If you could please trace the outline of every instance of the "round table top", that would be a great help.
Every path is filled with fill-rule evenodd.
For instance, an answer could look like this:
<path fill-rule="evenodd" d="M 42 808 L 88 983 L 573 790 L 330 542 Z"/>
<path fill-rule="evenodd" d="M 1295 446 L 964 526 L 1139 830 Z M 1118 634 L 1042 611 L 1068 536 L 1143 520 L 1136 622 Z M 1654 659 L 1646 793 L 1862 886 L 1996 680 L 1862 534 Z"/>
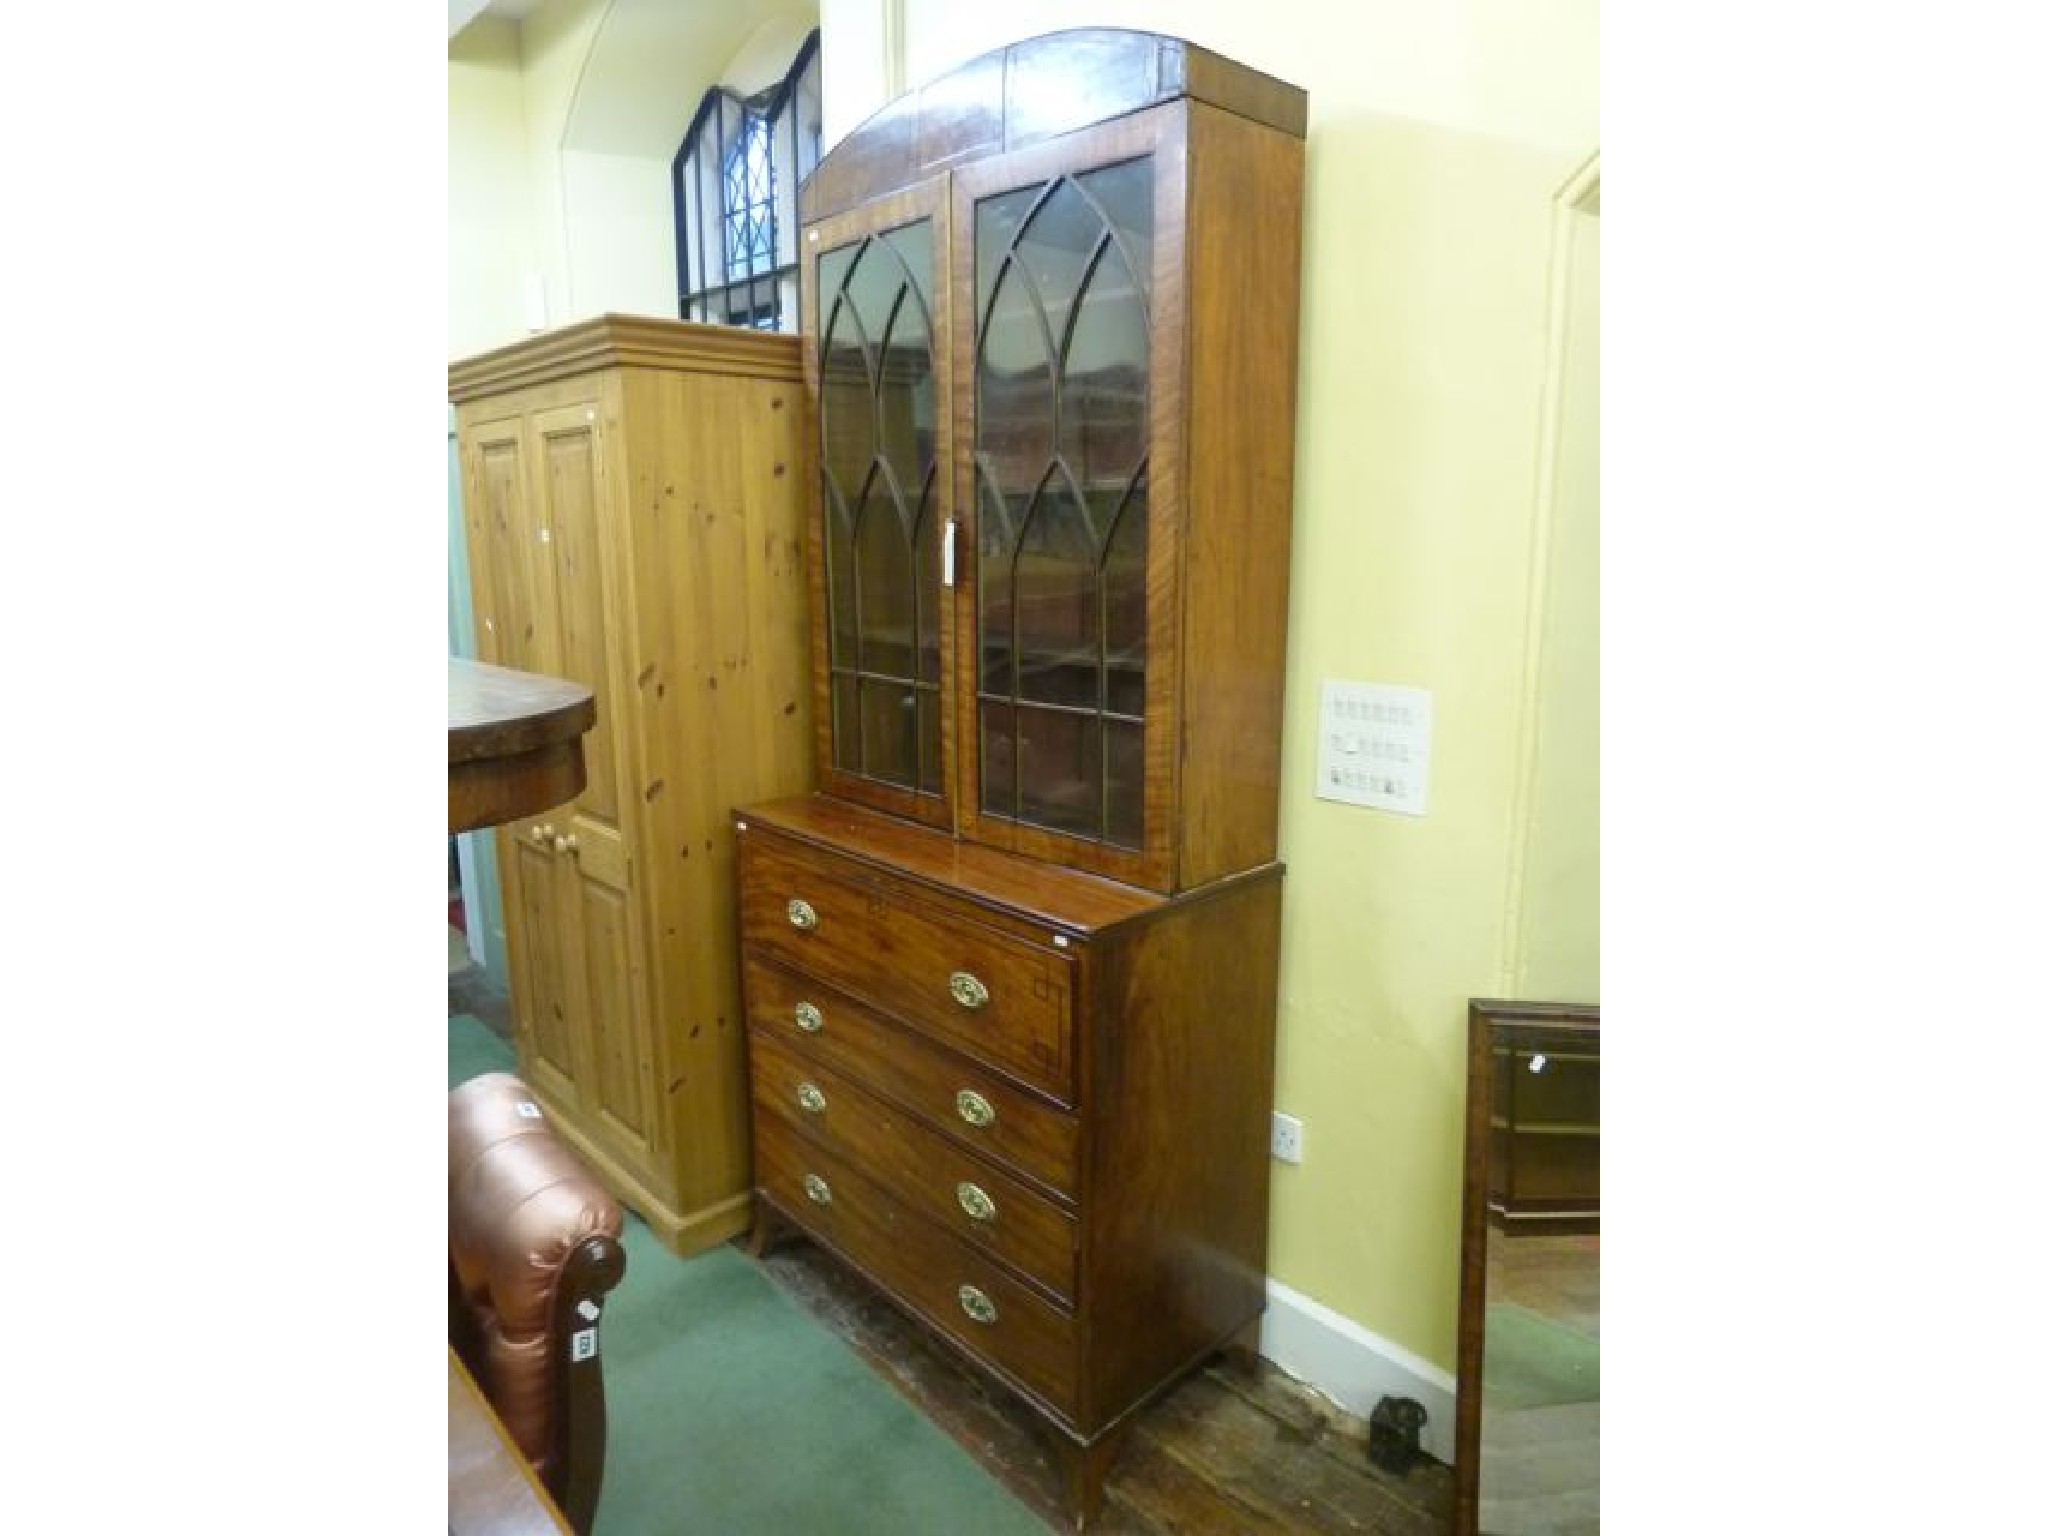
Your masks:
<path fill-rule="evenodd" d="M 584 784 L 580 738 L 595 721 L 595 699 L 589 688 L 565 679 L 516 670 L 464 658 L 448 658 L 448 748 L 451 832 L 493 825 L 546 810 L 575 796 Z"/>

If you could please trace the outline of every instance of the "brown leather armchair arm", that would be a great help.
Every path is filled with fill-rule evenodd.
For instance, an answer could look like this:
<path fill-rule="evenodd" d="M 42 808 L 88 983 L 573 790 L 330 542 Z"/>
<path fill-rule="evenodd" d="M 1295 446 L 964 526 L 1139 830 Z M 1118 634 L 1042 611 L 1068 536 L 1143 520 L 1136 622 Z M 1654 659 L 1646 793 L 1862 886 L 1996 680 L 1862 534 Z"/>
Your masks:
<path fill-rule="evenodd" d="M 548 1127 L 531 1090 L 512 1074 L 494 1073 L 462 1083 L 449 1097 L 450 1341 L 576 1531 L 589 1532 L 601 1487 L 606 1437 L 602 1360 L 596 1343 L 604 1299 L 623 1277 L 622 1210 Z"/>

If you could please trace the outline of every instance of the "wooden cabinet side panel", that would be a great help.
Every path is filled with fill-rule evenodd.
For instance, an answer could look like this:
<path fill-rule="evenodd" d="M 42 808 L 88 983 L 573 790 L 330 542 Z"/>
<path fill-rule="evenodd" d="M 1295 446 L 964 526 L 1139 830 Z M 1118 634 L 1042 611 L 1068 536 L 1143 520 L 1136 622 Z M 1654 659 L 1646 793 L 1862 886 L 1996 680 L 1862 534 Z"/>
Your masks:
<path fill-rule="evenodd" d="M 632 368 L 622 374 L 619 474 L 613 508 L 626 607 L 620 615 L 622 710 L 634 723 L 626 794 L 638 826 L 633 875 L 647 923 L 654 1068 L 650 1084 L 671 1149 L 676 1203 L 686 1217 L 749 1188 L 748 1123 L 730 810 L 752 799 L 801 792 L 812 784 L 809 625 L 804 558 L 805 420 L 799 377 L 759 379 Z"/>
<path fill-rule="evenodd" d="M 1273 860 L 1276 854 L 1293 484 L 1303 160 L 1302 140 L 1196 103 L 1189 108 L 1187 458 L 1183 660 L 1184 742 L 1181 772 L 1179 889 L 1190 889 Z"/>
<path fill-rule="evenodd" d="M 1084 1197 L 1084 1431 L 1099 1429 L 1259 1315 L 1264 1299 L 1281 878 L 1277 867 L 1218 892 L 1192 898 L 1149 924 L 1104 935 L 1084 983 L 1088 1012 Z"/>

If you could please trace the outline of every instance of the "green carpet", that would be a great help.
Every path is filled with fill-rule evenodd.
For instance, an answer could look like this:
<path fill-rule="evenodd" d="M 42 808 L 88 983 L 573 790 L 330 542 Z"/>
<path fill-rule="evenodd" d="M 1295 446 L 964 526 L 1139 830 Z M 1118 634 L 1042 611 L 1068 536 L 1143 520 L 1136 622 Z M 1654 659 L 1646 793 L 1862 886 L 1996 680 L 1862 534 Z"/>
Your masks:
<path fill-rule="evenodd" d="M 1486 1310 L 1483 1393 L 1488 1404 L 1509 1408 L 1528 1408 L 1599 1400 L 1599 1340 L 1511 1303 L 1493 1303 Z"/>
<path fill-rule="evenodd" d="M 456 1014 L 448 1018 L 449 1089 L 473 1077 L 494 1071 L 517 1071 L 515 1051 L 478 1019 L 468 1014 Z"/>
<path fill-rule="evenodd" d="M 680 1261 L 630 1213 L 624 1230 L 627 1274 L 607 1306 L 601 1332 L 609 1422 L 606 1470 L 594 1536 L 669 1536 L 706 1531 L 731 1536 L 897 1536 L 965 1532 L 981 1536 L 1044 1536 L 1046 1527 L 960 1448 L 729 1244 Z M 476 1018 L 454 1014 L 449 1021 L 450 1086 L 482 1071 L 516 1070 L 512 1052 Z"/>

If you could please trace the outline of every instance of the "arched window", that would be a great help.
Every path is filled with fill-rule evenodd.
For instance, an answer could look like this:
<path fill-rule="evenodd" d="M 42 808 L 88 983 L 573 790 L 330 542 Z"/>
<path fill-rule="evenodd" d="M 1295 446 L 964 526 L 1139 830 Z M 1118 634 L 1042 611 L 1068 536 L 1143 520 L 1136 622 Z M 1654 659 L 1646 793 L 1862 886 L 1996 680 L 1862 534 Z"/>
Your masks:
<path fill-rule="evenodd" d="M 680 318 L 793 332 L 798 324 L 795 190 L 815 166 L 820 154 L 819 32 L 811 31 L 781 82 L 746 99 L 720 85 L 707 92 L 672 164 Z"/>

